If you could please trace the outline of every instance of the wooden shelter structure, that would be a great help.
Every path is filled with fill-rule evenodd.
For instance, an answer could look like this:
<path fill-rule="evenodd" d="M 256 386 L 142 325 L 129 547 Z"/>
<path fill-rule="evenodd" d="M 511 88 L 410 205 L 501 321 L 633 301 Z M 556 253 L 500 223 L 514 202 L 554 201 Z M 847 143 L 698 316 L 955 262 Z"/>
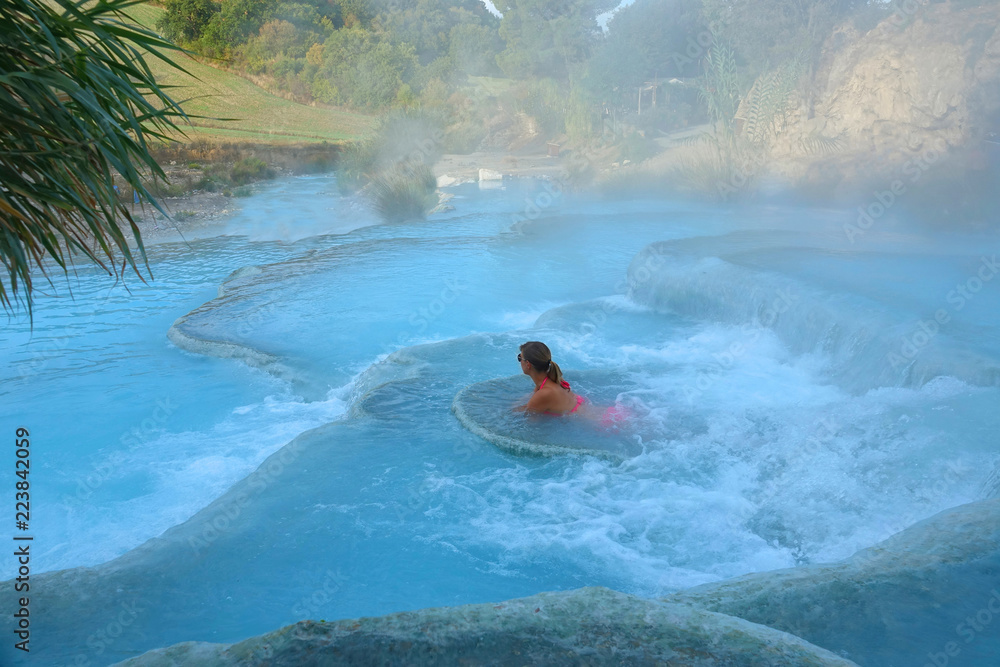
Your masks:
<path fill-rule="evenodd" d="M 663 97 L 663 103 L 669 103 L 670 99 L 670 88 L 687 87 L 691 84 L 684 80 L 676 78 L 672 78 L 668 80 L 660 80 L 656 77 L 654 80 L 645 82 L 639 86 L 638 95 L 638 103 L 637 114 L 642 115 L 644 97 L 650 99 L 649 106 L 656 108 L 658 101 L 658 97 Z M 666 87 L 665 93 L 660 93 L 660 87 Z"/>

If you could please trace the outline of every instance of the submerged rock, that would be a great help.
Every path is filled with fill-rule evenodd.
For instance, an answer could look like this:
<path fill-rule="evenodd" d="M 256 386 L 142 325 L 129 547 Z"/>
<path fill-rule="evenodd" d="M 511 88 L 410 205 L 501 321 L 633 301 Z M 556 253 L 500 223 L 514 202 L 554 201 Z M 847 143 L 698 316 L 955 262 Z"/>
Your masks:
<path fill-rule="evenodd" d="M 586 588 L 570 591 L 541 594 L 505 602 L 434 608 L 373 618 L 327 622 L 305 621 L 232 645 L 189 642 L 153 651 L 118 664 L 131 667 L 200 664 L 222 665 L 305 664 L 342 665 L 447 665 L 462 664 L 485 665 L 606 665 L 667 664 L 674 666 L 849 666 L 855 664 L 791 635 L 736 618 L 688 606 L 643 599 L 603 588 Z"/>
<path fill-rule="evenodd" d="M 623 378 L 611 373 L 596 371 L 571 372 L 576 391 L 587 398 L 575 414 L 558 417 L 543 415 L 528 415 L 511 410 L 514 406 L 525 403 L 530 395 L 531 384 L 523 375 L 484 381 L 464 388 L 456 395 L 452 405 L 452 412 L 466 429 L 501 449 L 517 455 L 529 456 L 586 455 L 613 461 L 622 461 L 642 453 L 641 441 L 635 437 L 636 426 L 625 419 L 614 423 L 604 416 L 604 411 L 615 405 L 617 394 L 630 388 Z M 629 414 L 624 408 L 622 414 Z"/>
<path fill-rule="evenodd" d="M 941 667 L 954 661 L 967 666 L 993 667 L 1000 650 L 1000 498 L 950 508 L 838 563 L 752 574 L 719 583 L 703 585 L 663 598 L 668 602 L 693 604 L 793 633 L 817 645 L 848 656 L 866 667 L 933 664 Z"/>

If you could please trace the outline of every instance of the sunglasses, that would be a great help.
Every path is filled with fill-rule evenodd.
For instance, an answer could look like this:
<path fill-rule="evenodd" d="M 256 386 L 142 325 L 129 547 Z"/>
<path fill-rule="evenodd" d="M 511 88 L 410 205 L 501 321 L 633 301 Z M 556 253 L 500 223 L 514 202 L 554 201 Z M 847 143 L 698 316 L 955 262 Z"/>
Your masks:
<path fill-rule="evenodd" d="M 523 361 L 522 354 L 520 353 L 518 353 L 517 358 L 518 362 L 522 362 Z"/>

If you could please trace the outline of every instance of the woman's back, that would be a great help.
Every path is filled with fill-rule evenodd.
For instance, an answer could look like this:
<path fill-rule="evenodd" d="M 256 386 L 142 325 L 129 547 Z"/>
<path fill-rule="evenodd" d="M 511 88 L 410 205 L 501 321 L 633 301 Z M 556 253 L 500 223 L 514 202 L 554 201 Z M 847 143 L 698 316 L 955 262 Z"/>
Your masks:
<path fill-rule="evenodd" d="M 575 413 L 585 399 L 571 391 L 569 383 L 563 380 L 560 385 L 551 382 L 547 382 L 548 378 L 543 378 L 541 383 L 535 392 L 540 394 L 538 398 L 544 401 L 545 407 L 544 412 L 550 414 L 560 414 Z"/>

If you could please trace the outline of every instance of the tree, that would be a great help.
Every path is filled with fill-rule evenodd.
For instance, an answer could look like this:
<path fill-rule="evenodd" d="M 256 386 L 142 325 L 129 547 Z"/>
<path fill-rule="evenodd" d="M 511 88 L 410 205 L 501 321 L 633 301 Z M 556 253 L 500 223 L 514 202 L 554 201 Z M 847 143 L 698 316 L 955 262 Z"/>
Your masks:
<path fill-rule="evenodd" d="M 497 62 L 508 77 L 523 78 L 530 76 L 543 76 L 566 80 L 575 69 L 590 57 L 592 48 L 600 37 L 601 32 L 596 20 L 598 15 L 617 6 L 619 0 L 508 0 L 495 4 L 503 14 L 499 30 L 507 48 L 497 56 Z"/>
<path fill-rule="evenodd" d="M 220 11 L 214 14 L 204 30 L 205 39 L 209 46 L 223 52 L 243 43 L 252 35 L 256 33 L 264 23 L 274 16 L 278 4 L 277 0 L 222 0 Z"/>
<path fill-rule="evenodd" d="M 374 15 L 369 0 L 335 0 L 331 3 L 338 7 L 339 20 L 335 22 L 337 28 L 345 27 L 350 28 L 362 27 L 370 23 Z"/>
<path fill-rule="evenodd" d="M 611 105 L 635 108 L 637 88 L 645 81 L 675 77 L 693 77 L 701 74 L 701 54 L 696 50 L 693 58 L 688 55 L 691 43 L 695 45 L 702 26 L 698 13 L 684 0 L 638 0 L 630 6 L 620 9 L 609 23 L 607 33 L 601 41 L 587 65 L 587 86 L 592 96 Z"/>
<path fill-rule="evenodd" d="M 780 66 L 791 60 L 798 60 L 808 64 L 817 59 L 823 43 L 837 21 L 843 19 L 868 5 L 866 0 L 703 0 L 703 15 L 716 37 L 729 43 L 749 66 L 755 76 L 770 66 Z"/>
<path fill-rule="evenodd" d="M 493 75 L 499 73 L 496 61 L 496 56 L 502 46 L 497 30 L 485 25 L 461 24 L 452 28 L 449 35 L 449 55 L 455 68 L 471 75 Z"/>
<path fill-rule="evenodd" d="M 180 42 L 190 42 L 199 38 L 203 30 L 213 16 L 218 10 L 218 5 L 212 0 L 166 0 L 164 6 L 166 11 L 156 25 L 169 39 Z"/>
<path fill-rule="evenodd" d="M 802 92 L 808 117 L 812 117 L 816 84 L 815 76 L 823 45 L 836 23 L 856 14 L 870 5 L 868 0 L 702 0 L 704 18 L 716 36 L 734 47 L 753 76 L 758 76 L 775 67 L 800 68 L 804 71 Z"/>
<path fill-rule="evenodd" d="M 404 42 L 413 46 L 421 64 L 425 66 L 449 53 L 450 32 L 457 26 L 473 26 L 492 31 L 494 40 L 499 22 L 493 15 L 489 14 L 480 0 L 412 0 L 404 3 L 384 3 L 373 22 L 373 30 L 388 34 L 392 42 Z"/>
<path fill-rule="evenodd" d="M 140 168 L 160 179 L 165 175 L 147 151 L 149 139 L 165 140 L 176 130 L 175 119 L 184 118 L 183 110 L 158 85 L 143 58 L 143 53 L 179 68 L 168 56 L 178 48 L 148 30 L 137 27 L 123 12 L 137 0 L 103 0 L 97 3 L 71 0 L 0 0 L 0 115 L 4 120 L 0 130 L 0 255 L 10 283 L 0 278 L 0 302 L 7 311 L 22 300 L 32 314 L 33 265 L 51 282 L 45 260 L 49 256 L 67 274 L 67 261 L 79 252 L 115 276 L 128 265 L 144 281 L 119 221 L 128 224 L 148 273 L 149 267 L 138 227 L 118 198 L 114 181 L 116 172 L 130 188 L 163 212 L 144 184 Z"/>
<path fill-rule="evenodd" d="M 390 106 L 396 99 L 401 86 L 410 79 L 416 64 L 416 58 L 412 47 L 407 44 L 394 45 L 367 31 L 358 28 L 333 31 L 323 45 L 323 63 L 315 75 L 313 83 L 314 92 L 321 100 L 337 104 L 349 104 L 356 107 L 374 110 Z M 328 84 L 315 84 L 318 79 L 327 79 Z"/>

